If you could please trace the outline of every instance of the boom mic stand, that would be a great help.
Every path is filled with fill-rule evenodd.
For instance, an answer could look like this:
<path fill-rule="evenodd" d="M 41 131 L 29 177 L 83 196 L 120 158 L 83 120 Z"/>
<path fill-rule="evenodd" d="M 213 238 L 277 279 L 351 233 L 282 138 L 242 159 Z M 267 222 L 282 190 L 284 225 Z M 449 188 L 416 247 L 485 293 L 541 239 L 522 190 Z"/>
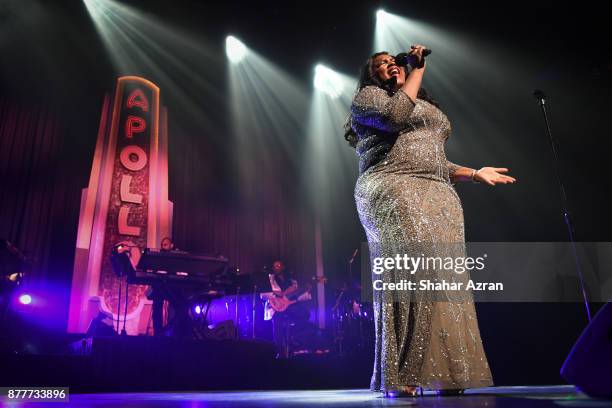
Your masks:
<path fill-rule="evenodd" d="M 560 170 L 559 161 L 555 140 L 552 134 L 545 105 L 546 103 L 546 96 L 543 91 L 536 89 L 533 95 L 538 101 L 542 111 L 553 156 L 553 162 L 556 176 L 561 196 L 563 210 L 563 214 L 568 233 L 569 239 L 573 254 L 575 265 L 581 288 L 583 298 L 589 324 L 591 321 L 591 312 L 579 258 L 574 239 L 574 235 L 573 224 L 571 220 L 568 208 L 568 203 L 564 185 Z"/>

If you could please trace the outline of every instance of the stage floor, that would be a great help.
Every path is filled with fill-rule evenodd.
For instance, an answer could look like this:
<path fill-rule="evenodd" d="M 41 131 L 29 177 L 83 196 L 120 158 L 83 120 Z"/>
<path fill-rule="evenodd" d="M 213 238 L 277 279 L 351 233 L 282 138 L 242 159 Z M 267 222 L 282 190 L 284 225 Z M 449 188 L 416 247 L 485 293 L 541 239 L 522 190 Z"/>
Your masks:
<path fill-rule="evenodd" d="M 12 403 L 4 405 L 14 407 L 68 406 L 89 407 L 204 407 L 208 408 L 227 407 L 283 408 L 288 407 L 381 407 L 396 406 L 445 407 L 485 407 L 489 408 L 526 407 L 612 407 L 612 401 L 590 399 L 571 386 L 543 386 L 539 387 L 516 386 L 512 387 L 494 387 L 469 390 L 464 396 L 448 397 L 439 397 L 428 391 L 423 397 L 412 398 L 382 399 L 378 393 L 373 393 L 363 389 L 355 390 L 278 391 L 202 392 L 121 393 L 89 394 L 74 394 L 70 396 L 70 402 L 44 403 Z"/>

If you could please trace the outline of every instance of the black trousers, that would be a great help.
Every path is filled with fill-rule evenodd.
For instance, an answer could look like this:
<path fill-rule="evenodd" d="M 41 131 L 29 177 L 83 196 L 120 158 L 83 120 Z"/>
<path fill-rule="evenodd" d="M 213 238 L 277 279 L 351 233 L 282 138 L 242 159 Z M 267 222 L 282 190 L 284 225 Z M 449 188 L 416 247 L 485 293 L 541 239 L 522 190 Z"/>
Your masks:
<path fill-rule="evenodd" d="M 273 324 L 273 337 L 280 354 L 287 357 L 289 352 L 289 349 L 300 335 L 308 324 L 309 313 L 308 306 L 308 302 L 298 302 L 291 305 L 283 312 L 276 312 L 272 318 Z"/>

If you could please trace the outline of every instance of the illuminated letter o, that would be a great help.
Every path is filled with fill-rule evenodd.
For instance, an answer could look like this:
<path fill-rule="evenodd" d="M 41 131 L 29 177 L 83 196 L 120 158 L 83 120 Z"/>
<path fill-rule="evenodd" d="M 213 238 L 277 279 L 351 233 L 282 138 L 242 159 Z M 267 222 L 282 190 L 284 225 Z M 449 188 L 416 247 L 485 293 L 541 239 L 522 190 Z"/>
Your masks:
<path fill-rule="evenodd" d="M 123 148 L 120 154 L 120 160 L 123 166 L 129 170 L 134 171 L 138 171 L 142 169 L 146 166 L 147 162 L 147 156 L 145 151 L 141 148 L 135 145 L 130 145 Z M 138 159 L 136 161 L 132 161 L 130 157 L 131 155 L 135 155 Z"/>

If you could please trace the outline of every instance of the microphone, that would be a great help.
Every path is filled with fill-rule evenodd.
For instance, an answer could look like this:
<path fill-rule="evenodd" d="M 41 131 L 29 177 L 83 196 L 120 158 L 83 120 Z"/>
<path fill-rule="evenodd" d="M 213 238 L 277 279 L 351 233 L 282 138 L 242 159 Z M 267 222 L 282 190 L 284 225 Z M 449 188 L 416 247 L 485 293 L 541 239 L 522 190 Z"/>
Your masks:
<path fill-rule="evenodd" d="M 400 53 L 395 56 L 395 61 L 396 65 L 401 66 L 415 65 L 418 61 L 416 57 L 416 56 L 403 52 L 404 53 Z M 425 48 L 422 53 L 423 58 L 431 54 L 433 52 L 429 49 Z"/>
<path fill-rule="evenodd" d="M 543 106 L 545 103 L 546 96 L 545 94 L 542 90 L 538 89 L 535 89 L 533 93 L 534 98 L 536 98 Z"/>

